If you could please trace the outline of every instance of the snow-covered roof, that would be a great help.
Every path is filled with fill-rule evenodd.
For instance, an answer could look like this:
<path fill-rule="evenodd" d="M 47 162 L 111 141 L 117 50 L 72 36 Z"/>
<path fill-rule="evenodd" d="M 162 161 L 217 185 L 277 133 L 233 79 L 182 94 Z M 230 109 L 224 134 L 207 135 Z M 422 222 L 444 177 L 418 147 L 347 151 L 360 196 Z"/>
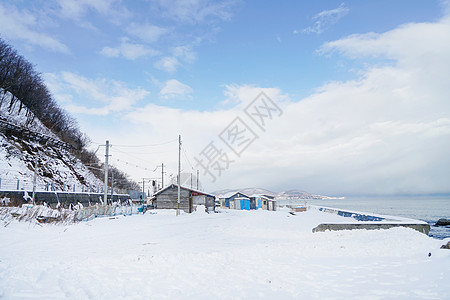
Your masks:
<path fill-rule="evenodd" d="M 215 198 L 215 196 L 211 194 L 205 192 L 190 188 L 184 186 L 180 186 L 181 189 L 188 190 L 192 192 L 193 192 L 204 195 L 210 196 Z M 169 189 L 174 187 L 178 187 L 178 185 L 176 184 L 172 184 L 158 191 L 154 194 L 152 198 Z"/>
<path fill-rule="evenodd" d="M 239 194 L 237 193 L 241 194 L 241 195 L 246 197 L 249 198 L 249 196 L 248 196 L 243 193 L 238 191 L 233 191 L 235 192 L 229 192 L 225 194 L 220 196 L 219 198 L 230 198 L 236 194 Z"/>

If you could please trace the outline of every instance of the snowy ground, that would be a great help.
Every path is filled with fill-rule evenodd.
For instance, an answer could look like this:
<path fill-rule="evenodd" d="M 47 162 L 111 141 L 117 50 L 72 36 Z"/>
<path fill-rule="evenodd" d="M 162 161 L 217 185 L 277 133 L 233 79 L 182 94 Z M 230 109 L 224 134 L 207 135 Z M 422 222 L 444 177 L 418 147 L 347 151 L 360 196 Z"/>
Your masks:
<path fill-rule="evenodd" d="M 261 299 L 353 299 L 450 299 L 450 250 L 438 249 L 446 240 L 436 240 L 410 229 L 400 228 L 372 231 L 364 230 L 312 233 L 312 228 L 325 221 L 330 222 L 337 221 L 343 217 L 315 211 L 291 215 L 286 211 L 223 211 L 216 214 L 194 213 L 176 217 L 174 211 L 158 211 L 154 214 L 101 218 L 68 226 L 56 225 L 38 225 L 14 221 L 6 227 L 0 226 L 0 299 L 11 299 Z"/>

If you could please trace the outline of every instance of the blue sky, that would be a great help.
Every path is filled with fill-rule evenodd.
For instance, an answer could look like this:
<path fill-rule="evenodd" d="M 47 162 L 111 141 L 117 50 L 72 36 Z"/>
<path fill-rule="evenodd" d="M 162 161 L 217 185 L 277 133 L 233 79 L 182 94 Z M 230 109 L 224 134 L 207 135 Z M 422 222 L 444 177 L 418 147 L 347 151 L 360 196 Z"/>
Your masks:
<path fill-rule="evenodd" d="M 148 171 L 163 161 L 168 167 L 168 176 L 176 171 L 176 144 L 131 148 L 124 145 L 153 145 L 175 140 L 181 133 L 186 151 L 183 172 L 190 173 L 201 167 L 194 161 L 211 141 L 232 154 L 221 142 L 219 135 L 236 116 L 244 118 L 243 109 L 262 91 L 283 110 L 283 115 L 272 120 L 251 145 L 213 180 L 208 172 L 202 170 L 202 182 L 207 190 L 249 186 L 260 186 L 275 190 L 299 188 L 317 193 L 340 194 L 361 194 L 436 193 L 449 192 L 449 175 L 444 168 L 450 166 L 449 159 L 442 149 L 448 146 L 449 128 L 448 89 L 442 79 L 449 73 L 442 66 L 448 65 L 448 1 L 283 1 L 279 3 L 264 1 L 157 0 L 139 1 L 93 1 L 54 0 L 50 1 L 0 1 L 0 36 L 8 41 L 40 71 L 58 102 L 78 120 L 81 129 L 93 139 L 93 148 L 108 138 L 113 145 L 113 163 L 136 179 L 149 176 Z"/>

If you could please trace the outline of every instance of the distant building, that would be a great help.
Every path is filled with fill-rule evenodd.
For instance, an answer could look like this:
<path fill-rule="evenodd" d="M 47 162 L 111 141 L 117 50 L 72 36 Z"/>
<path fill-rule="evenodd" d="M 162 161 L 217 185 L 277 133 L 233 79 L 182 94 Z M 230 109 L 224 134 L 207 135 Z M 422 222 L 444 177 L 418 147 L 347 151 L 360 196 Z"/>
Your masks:
<path fill-rule="evenodd" d="M 223 195 L 219 198 L 220 202 L 220 206 L 224 208 L 229 208 L 233 209 L 235 208 L 235 204 L 234 202 L 235 198 L 243 198 L 241 197 L 247 198 L 251 198 L 246 195 L 240 192 L 231 192 L 224 195 Z"/>
<path fill-rule="evenodd" d="M 266 194 L 254 194 L 250 196 L 250 209 L 255 209 L 272 210 L 276 210 L 277 204 L 276 199 L 275 201 L 274 196 Z"/>
<path fill-rule="evenodd" d="M 180 209 L 185 212 L 189 213 L 193 212 L 198 205 L 204 205 L 208 211 L 215 211 L 215 196 L 211 194 L 181 186 L 180 189 Z M 178 185 L 172 184 L 159 191 L 154 194 L 151 200 L 155 209 L 177 209 L 178 191 Z"/>
<path fill-rule="evenodd" d="M 261 208 L 264 210 L 276 211 L 277 209 L 277 202 L 274 198 L 273 196 L 267 195 L 262 195 L 260 196 L 261 202 Z"/>
<path fill-rule="evenodd" d="M 250 209 L 260 209 L 262 208 L 262 204 L 261 195 L 255 194 L 250 196 Z"/>

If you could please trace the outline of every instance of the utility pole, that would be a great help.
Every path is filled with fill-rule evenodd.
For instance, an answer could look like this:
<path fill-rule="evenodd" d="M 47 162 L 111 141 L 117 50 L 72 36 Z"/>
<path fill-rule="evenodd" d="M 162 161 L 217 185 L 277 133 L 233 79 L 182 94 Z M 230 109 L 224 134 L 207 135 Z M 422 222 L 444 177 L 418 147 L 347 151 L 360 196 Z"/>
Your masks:
<path fill-rule="evenodd" d="M 110 141 L 106 140 L 105 160 L 105 169 L 104 174 L 105 172 L 104 189 L 104 204 L 106 207 L 107 203 L 108 185 L 108 166 L 109 148 L 109 142 Z"/>
<path fill-rule="evenodd" d="M 162 163 L 161 166 L 158 165 L 153 171 L 154 173 L 160 166 L 161 167 L 161 189 L 165 188 L 164 187 L 164 173 L 167 173 L 164 170 L 164 163 Z"/>
<path fill-rule="evenodd" d="M 180 201 L 180 195 L 181 191 L 180 186 L 181 180 L 180 176 L 181 168 L 181 135 L 179 135 L 179 139 L 178 164 L 178 176 L 177 180 L 178 186 L 178 191 L 177 206 L 177 210 L 176 214 L 177 216 L 179 215 Z"/>
<path fill-rule="evenodd" d="M 164 172 L 165 174 L 164 169 L 164 165 L 163 162 L 161 166 L 162 168 L 162 184 L 161 189 L 165 188 L 164 187 Z"/>
<path fill-rule="evenodd" d="M 37 171 L 37 157 L 35 157 L 34 162 L 34 168 L 33 185 L 33 190 L 32 197 L 33 205 L 35 205 L 35 201 L 36 187 Z"/>
<path fill-rule="evenodd" d="M 193 176 L 191 171 L 190 178 L 190 186 L 192 190 L 193 187 Z"/>
<path fill-rule="evenodd" d="M 113 202 L 114 185 L 114 172 L 111 172 L 111 202 Z"/>
<path fill-rule="evenodd" d="M 197 190 L 199 190 L 199 170 L 197 170 Z"/>
<path fill-rule="evenodd" d="M 143 183 L 142 190 L 142 194 L 143 192 L 142 197 L 142 205 L 144 205 L 144 201 L 145 189 L 145 178 L 143 178 L 143 180 L 142 185 Z"/>

